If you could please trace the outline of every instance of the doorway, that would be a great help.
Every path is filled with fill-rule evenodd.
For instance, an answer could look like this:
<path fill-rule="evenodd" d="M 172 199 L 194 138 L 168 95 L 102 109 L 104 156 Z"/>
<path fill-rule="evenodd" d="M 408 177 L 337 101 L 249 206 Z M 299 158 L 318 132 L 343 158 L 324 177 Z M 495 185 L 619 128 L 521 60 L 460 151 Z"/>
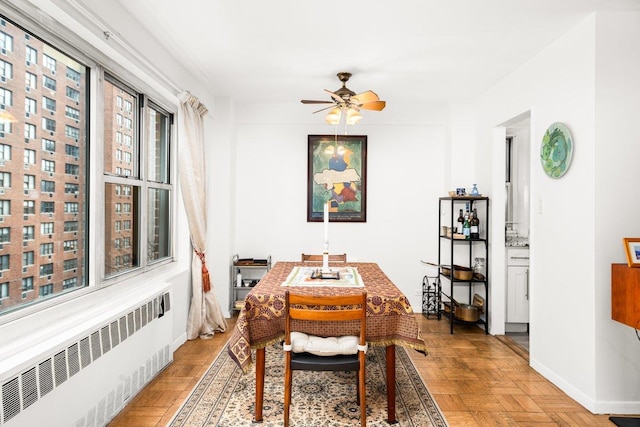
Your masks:
<path fill-rule="evenodd" d="M 505 156 L 505 206 L 506 300 L 505 333 L 519 345 L 528 352 L 529 346 L 529 256 L 530 185 L 531 139 L 530 113 L 526 113 L 511 121 L 506 125 Z"/>

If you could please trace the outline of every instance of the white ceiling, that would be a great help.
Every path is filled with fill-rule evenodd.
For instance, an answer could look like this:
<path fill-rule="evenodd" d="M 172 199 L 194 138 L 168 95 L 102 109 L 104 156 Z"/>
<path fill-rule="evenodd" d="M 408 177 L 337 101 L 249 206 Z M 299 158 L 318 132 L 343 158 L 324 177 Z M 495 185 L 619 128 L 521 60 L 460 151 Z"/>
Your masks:
<path fill-rule="evenodd" d="M 124 8 L 177 57 L 208 82 L 213 95 L 230 97 L 238 102 L 297 102 L 301 99 L 330 99 L 323 89 L 335 90 L 340 87 L 336 72 L 351 71 L 353 75 L 347 86 L 356 93 L 373 89 L 386 103 L 437 103 L 477 96 L 595 11 L 640 10 L 640 0 L 326 0 L 179 0 L 118 0 Z M 300 106 L 312 111 L 315 106 Z M 548 64 L 553 68 L 563 64 Z"/>

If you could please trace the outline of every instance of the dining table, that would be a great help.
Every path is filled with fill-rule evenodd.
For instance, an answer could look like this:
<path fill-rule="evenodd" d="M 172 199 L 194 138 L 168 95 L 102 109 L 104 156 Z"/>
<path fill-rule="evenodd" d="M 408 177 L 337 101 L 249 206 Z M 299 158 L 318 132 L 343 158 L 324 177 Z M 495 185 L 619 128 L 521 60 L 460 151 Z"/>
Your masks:
<path fill-rule="evenodd" d="M 252 363 L 252 350 L 255 351 L 255 393 L 254 422 L 262 422 L 265 366 L 265 347 L 283 340 L 285 328 L 285 292 L 292 289 L 301 294 L 345 295 L 367 291 L 366 339 L 369 346 L 385 346 L 385 362 L 387 397 L 387 422 L 396 423 L 395 402 L 395 345 L 412 348 L 427 355 L 427 349 L 410 303 L 407 298 L 381 269 L 376 262 L 330 263 L 329 267 L 334 271 L 350 269 L 356 276 L 351 286 L 343 281 L 321 280 L 311 280 L 306 283 L 299 283 L 292 279 L 293 273 L 310 267 L 309 263 L 280 261 L 275 264 L 251 290 L 246 296 L 227 347 L 228 354 L 246 374 L 250 370 Z M 357 326 L 343 323 L 330 325 L 330 330 L 323 330 L 317 325 L 310 325 L 309 329 L 300 331 L 317 335 L 351 335 Z"/>

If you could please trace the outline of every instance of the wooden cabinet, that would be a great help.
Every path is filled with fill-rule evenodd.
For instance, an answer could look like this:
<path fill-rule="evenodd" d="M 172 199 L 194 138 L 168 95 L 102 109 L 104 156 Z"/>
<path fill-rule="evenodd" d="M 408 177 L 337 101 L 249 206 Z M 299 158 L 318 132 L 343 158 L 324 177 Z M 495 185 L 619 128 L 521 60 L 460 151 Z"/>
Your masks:
<path fill-rule="evenodd" d="M 507 312 L 506 321 L 509 323 L 529 323 L 529 250 L 521 248 L 507 248 Z"/>
<path fill-rule="evenodd" d="M 640 268 L 631 268 L 626 264 L 612 264 L 611 273 L 611 299 L 612 319 L 636 329 L 640 329 Z"/>

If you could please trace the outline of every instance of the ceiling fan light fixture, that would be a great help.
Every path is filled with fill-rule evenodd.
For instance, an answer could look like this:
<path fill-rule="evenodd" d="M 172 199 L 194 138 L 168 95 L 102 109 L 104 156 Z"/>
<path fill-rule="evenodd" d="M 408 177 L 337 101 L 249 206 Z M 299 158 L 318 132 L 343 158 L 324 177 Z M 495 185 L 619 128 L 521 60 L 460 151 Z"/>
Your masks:
<path fill-rule="evenodd" d="M 357 111 L 351 108 L 347 110 L 346 119 L 347 126 L 348 125 L 352 125 L 356 124 L 362 119 L 362 115 Z"/>
<path fill-rule="evenodd" d="M 329 124 L 336 125 L 340 123 L 341 115 L 341 109 L 337 107 L 330 110 L 325 117 L 326 123 Z"/>

